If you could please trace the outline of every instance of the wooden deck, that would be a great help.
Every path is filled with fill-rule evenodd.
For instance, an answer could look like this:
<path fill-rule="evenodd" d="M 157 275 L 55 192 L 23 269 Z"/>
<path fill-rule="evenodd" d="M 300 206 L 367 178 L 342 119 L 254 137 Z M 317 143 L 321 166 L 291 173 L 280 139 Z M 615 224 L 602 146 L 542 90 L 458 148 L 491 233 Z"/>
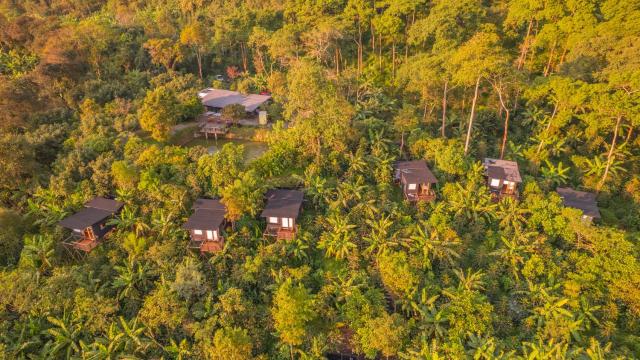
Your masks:
<path fill-rule="evenodd" d="M 492 196 L 492 200 L 495 202 L 499 202 L 501 199 L 509 197 L 513 199 L 514 200 L 518 200 L 519 198 L 519 193 L 517 190 L 512 192 L 499 191 L 495 191 L 491 191 Z"/>
<path fill-rule="evenodd" d="M 427 193 L 406 193 L 404 194 L 406 199 L 410 201 L 419 201 L 430 202 L 435 200 L 436 199 L 436 195 L 434 191 L 430 191 Z"/>
<path fill-rule="evenodd" d="M 225 239 L 221 238 L 217 241 L 208 241 L 202 242 L 202 243 L 200 247 L 200 252 L 204 254 L 205 253 L 214 253 L 222 251 L 224 248 L 224 240 Z"/>
<path fill-rule="evenodd" d="M 219 237 L 219 239 L 215 241 L 210 240 L 198 241 L 190 240 L 188 247 L 191 249 L 199 251 L 202 254 L 219 252 L 223 250 L 225 242 L 223 237 Z"/>
<path fill-rule="evenodd" d="M 284 228 L 278 225 L 268 224 L 262 236 L 274 237 L 279 240 L 289 240 L 294 238 L 297 232 L 297 225 L 292 228 Z"/>

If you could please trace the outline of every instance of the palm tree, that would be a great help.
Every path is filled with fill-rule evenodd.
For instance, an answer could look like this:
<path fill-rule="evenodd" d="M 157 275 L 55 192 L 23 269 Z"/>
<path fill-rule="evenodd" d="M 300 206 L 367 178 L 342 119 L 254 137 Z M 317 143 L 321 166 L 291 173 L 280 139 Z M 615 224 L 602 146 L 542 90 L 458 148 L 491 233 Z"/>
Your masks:
<path fill-rule="evenodd" d="M 341 206 L 345 209 L 349 209 L 349 208 L 358 204 L 362 200 L 362 196 L 366 191 L 367 187 L 364 183 L 364 179 L 359 176 L 353 181 L 342 182 L 338 185 L 337 190 L 335 204 Z"/>
<path fill-rule="evenodd" d="M 450 265 L 454 265 L 454 259 L 460 258 L 455 249 L 460 243 L 459 239 L 453 230 L 445 234 L 432 228 L 430 232 L 427 223 L 423 222 L 414 228 L 414 234 L 408 240 L 407 245 L 413 252 L 421 254 L 422 263 L 423 269 L 432 269 L 432 261 L 443 261 Z"/>
<path fill-rule="evenodd" d="M 108 225 L 115 225 L 119 231 L 126 231 L 133 228 L 137 236 L 141 236 L 145 231 L 149 230 L 149 226 L 138 216 L 136 208 L 125 205 L 122 210 L 119 214 L 108 221 Z"/>
<path fill-rule="evenodd" d="M 427 291 L 424 287 L 420 294 L 418 301 L 412 301 L 411 306 L 414 311 L 420 318 L 420 328 L 427 337 L 440 340 L 444 338 L 446 334 L 446 326 L 448 319 L 445 313 L 442 309 L 438 309 L 435 303 L 439 297 L 439 295 L 435 295 L 430 297 L 427 295 Z"/>
<path fill-rule="evenodd" d="M 122 246 L 127 252 L 129 256 L 129 262 L 132 262 L 142 255 L 146 248 L 147 242 L 147 238 L 139 236 L 135 233 L 130 232 L 124 239 Z"/>
<path fill-rule="evenodd" d="M 151 224 L 152 222 L 152 229 L 161 237 L 171 237 L 171 235 L 177 232 L 175 225 L 173 213 L 169 212 L 167 213 L 163 208 L 156 208 L 152 213 Z"/>
<path fill-rule="evenodd" d="M 502 229 L 510 229 L 517 232 L 521 230 L 523 225 L 525 221 L 525 216 L 529 211 L 521 207 L 519 203 L 515 200 L 509 197 L 505 197 L 498 204 L 496 213 L 500 221 L 499 225 L 500 225 Z"/>
<path fill-rule="evenodd" d="M 472 273 L 470 268 L 465 272 L 460 269 L 455 269 L 454 272 L 459 281 L 458 286 L 459 289 L 469 291 L 484 290 L 484 273 L 480 270 Z"/>
<path fill-rule="evenodd" d="M 127 322 L 123 317 L 119 317 L 119 327 L 120 331 L 123 335 L 122 340 L 122 347 L 125 352 L 133 354 L 144 353 L 151 344 L 149 340 L 143 335 L 147 329 L 142 325 L 138 323 L 138 319 L 137 317 Z"/>
<path fill-rule="evenodd" d="M 332 256 L 338 259 L 344 259 L 349 255 L 351 251 L 357 248 L 356 244 L 352 240 L 356 237 L 353 229 L 357 226 L 348 223 L 348 221 L 343 217 L 336 213 L 333 213 L 327 220 L 328 223 L 331 230 L 324 233 L 321 238 L 318 247 L 325 250 L 327 256 Z"/>
<path fill-rule="evenodd" d="M 82 327 L 80 323 L 73 320 L 67 315 L 65 313 L 61 319 L 51 316 L 47 317 L 47 320 L 54 326 L 45 331 L 45 334 L 52 337 L 45 348 L 47 357 L 51 356 L 56 357 L 62 354 L 68 359 L 80 352 L 80 344 L 79 342 L 82 335 Z"/>
<path fill-rule="evenodd" d="M 54 242 L 51 236 L 39 234 L 37 235 L 25 236 L 25 244 L 21 256 L 21 260 L 37 271 L 37 280 L 39 281 L 40 276 L 44 275 L 53 267 L 52 263 L 54 255 L 55 255 Z"/>
<path fill-rule="evenodd" d="M 97 360 L 109 360 L 117 358 L 122 351 L 124 334 L 120 330 L 115 323 L 111 323 L 110 327 L 104 337 L 97 337 L 94 342 L 88 345 L 81 341 L 82 355 L 82 359 Z"/>
<path fill-rule="evenodd" d="M 568 176 L 569 168 L 563 166 L 562 162 L 560 161 L 557 166 L 553 165 L 552 163 L 545 159 L 546 166 L 541 167 L 542 176 L 553 185 L 561 185 L 565 184 L 568 180 Z"/>
<path fill-rule="evenodd" d="M 309 196 L 316 207 L 319 207 L 322 203 L 326 203 L 328 198 L 329 192 L 326 179 L 319 176 L 306 176 L 304 180 L 306 192 L 307 196 Z"/>
<path fill-rule="evenodd" d="M 490 195 L 484 190 L 480 189 L 469 180 L 464 188 L 460 183 L 455 183 L 459 191 L 449 200 L 450 208 L 456 216 L 460 216 L 468 221 L 477 222 L 482 218 L 489 222 L 494 216 L 493 211 L 496 205 L 492 203 Z"/>
<path fill-rule="evenodd" d="M 178 343 L 172 338 L 169 346 L 163 346 L 163 350 L 172 356 L 170 357 L 177 360 L 181 360 L 190 358 L 191 352 L 189 344 L 186 338 L 182 340 Z"/>
<path fill-rule="evenodd" d="M 114 268 L 118 274 L 111 285 L 118 290 L 118 299 L 121 300 L 129 297 L 136 298 L 144 291 L 148 288 L 150 279 L 149 278 L 149 269 L 146 264 L 135 261 L 128 261 L 123 265 L 116 265 Z"/>
<path fill-rule="evenodd" d="M 290 241 L 284 242 L 284 250 L 287 257 L 292 257 L 297 260 L 300 261 L 304 260 L 308 258 L 307 250 L 309 249 L 309 246 L 303 237 L 297 236 Z"/>
<path fill-rule="evenodd" d="M 503 236 L 501 239 L 503 246 L 489 255 L 497 256 L 504 262 L 508 264 L 517 283 L 520 279 L 519 272 L 520 267 L 524 264 L 526 253 L 531 252 L 531 247 L 521 243 L 515 238 L 509 239 Z"/>
<path fill-rule="evenodd" d="M 376 220 L 367 219 L 366 223 L 370 229 L 368 234 L 363 239 L 368 245 L 363 252 L 366 254 L 373 254 L 377 255 L 387 250 L 392 247 L 398 244 L 394 240 L 395 234 L 390 234 L 390 230 L 393 225 L 393 222 L 388 215 L 383 215 Z"/>

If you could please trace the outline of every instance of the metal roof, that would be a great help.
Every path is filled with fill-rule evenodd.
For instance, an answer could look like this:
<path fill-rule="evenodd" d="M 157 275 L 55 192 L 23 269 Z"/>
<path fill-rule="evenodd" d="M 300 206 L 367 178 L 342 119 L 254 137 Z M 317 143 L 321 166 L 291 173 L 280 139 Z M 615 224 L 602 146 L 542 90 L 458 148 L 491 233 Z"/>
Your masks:
<path fill-rule="evenodd" d="M 81 230 L 95 225 L 100 223 L 112 215 L 113 215 L 113 212 L 105 210 L 93 208 L 85 208 L 72 215 L 62 220 L 58 224 L 63 227 L 74 230 L 74 229 Z"/>
<path fill-rule="evenodd" d="M 400 176 L 404 178 L 406 182 L 417 183 L 429 183 L 434 184 L 438 182 L 436 177 L 433 174 L 428 167 L 425 160 L 415 160 L 411 161 L 401 161 L 396 163 L 396 167 L 400 173 Z"/>
<path fill-rule="evenodd" d="M 193 230 L 217 230 L 221 226 L 224 221 L 225 216 L 225 212 L 219 210 L 201 209 L 197 209 L 189 218 L 183 226 L 184 229 Z"/>
<path fill-rule="evenodd" d="M 206 89 L 200 92 L 202 95 L 201 100 L 203 105 L 214 108 L 223 108 L 228 105 L 235 104 L 240 104 L 244 106 L 246 111 L 250 112 L 254 111 L 261 105 L 272 98 L 268 95 L 261 95 L 253 94 L 245 95 L 235 91 L 209 88 L 211 89 Z"/>
<path fill-rule="evenodd" d="M 84 208 L 72 215 L 64 219 L 58 223 L 61 226 L 70 229 L 77 229 L 81 230 L 101 223 L 106 219 L 116 213 L 122 208 L 124 204 L 118 201 L 101 197 L 95 197 L 95 198 L 86 203 Z"/>
<path fill-rule="evenodd" d="M 101 197 L 96 197 L 85 204 L 85 207 L 100 209 L 110 211 L 114 213 L 118 211 L 122 208 L 124 204 L 118 201 Z"/>
<path fill-rule="evenodd" d="M 555 190 L 563 200 L 564 205 L 567 207 L 575 208 L 583 211 L 584 215 L 594 218 L 599 218 L 601 217 L 599 209 L 597 205 L 596 194 L 587 192 L 579 191 L 569 188 L 562 188 L 560 187 Z"/>
<path fill-rule="evenodd" d="M 489 158 L 485 158 L 483 164 L 485 168 L 486 174 L 488 177 L 503 180 L 519 183 L 523 182 L 522 180 L 517 162 L 513 161 L 496 159 Z M 501 171 L 497 169 L 503 169 Z"/>
<path fill-rule="evenodd" d="M 299 214 L 303 199 L 303 193 L 297 190 L 273 189 L 266 192 L 267 203 L 261 214 L 262 217 L 281 217 L 296 218 Z"/>
<path fill-rule="evenodd" d="M 183 228 L 190 230 L 214 230 L 219 229 L 223 222 L 224 222 L 226 209 L 224 205 L 217 199 L 208 199 L 200 198 L 195 201 L 193 206 L 194 212 L 183 226 Z"/>
<path fill-rule="evenodd" d="M 226 211 L 226 210 L 225 206 L 221 203 L 219 199 L 210 199 L 198 198 L 194 203 L 193 208 L 194 210 L 201 209 L 205 209 L 222 211 Z"/>

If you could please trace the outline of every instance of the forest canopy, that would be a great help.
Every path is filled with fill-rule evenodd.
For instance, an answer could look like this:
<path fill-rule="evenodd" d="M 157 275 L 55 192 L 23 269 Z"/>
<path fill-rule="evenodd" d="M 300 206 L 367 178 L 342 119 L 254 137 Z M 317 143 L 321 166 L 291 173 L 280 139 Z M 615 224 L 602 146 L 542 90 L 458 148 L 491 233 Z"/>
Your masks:
<path fill-rule="evenodd" d="M 640 359 L 640 0 L 135 0 L 0 0 L 0 359 L 341 359 Z M 209 87 L 266 100 L 255 111 L 234 103 L 216 110 L 204 102 Z M 296 195 L 302 191 L 301 211 L 281 225 L 267 210 L 277 194 Z M 225 210 L 215 235 L 185 226 L 196 212 L 213 214 L 211 199 Z M 79 213 L 97 215 L 92 232 L 77 230 L 90 243 L 68 242 L 72 232 L 59 224 Z M 404 184 L 403 160 L 427 166 L 428 185 Z M 196 236 L 217 236 L 215 251 L 205 251 Z M 587 209 L 571 203 L 564 194 L 580 194 L 590 202 Z M 200 132 L 214 122 L 215 138 Z M 498 191 L 491 174 L 501 175 Z M 116 206 L 106 216 L 104 206 Z M 494 164 L 510 164 L 506 171 Z"/>

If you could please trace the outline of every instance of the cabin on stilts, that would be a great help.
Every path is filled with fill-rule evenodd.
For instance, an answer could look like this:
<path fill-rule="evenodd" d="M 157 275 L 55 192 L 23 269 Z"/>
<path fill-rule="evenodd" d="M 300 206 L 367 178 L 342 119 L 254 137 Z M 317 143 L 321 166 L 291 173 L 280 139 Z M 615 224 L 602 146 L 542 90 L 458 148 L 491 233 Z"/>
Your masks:
<path fill-rule="evenodd" d="M 580 191 L 569 188 L 558 187 L 556 191 L 563 201 L 564 206 L 581 210 L 583 214 L 582 217 L 583 221 L 591 222 L 595 219 L 600 219 L 601 215 L 597 203 L 596 194 L 594 193 Z"/>
<path fill-rule="evenodd" d="M 395 170 L 395 180 L 401 184 L 403 192 L 404 198 L 412 202 L 421 201 L 429 202 L 435 200 L 436 196 L 432 186 L 438 182 L 436 178 L 428 167 L 425 160 L 416 160 L 412 161 L 400 161 L 396 163 Z"/>
<path fill-rule="evenodd" d="M 267 223 L 263 236 L 272 236 L 278 239 L 292 239 L 295 235 L 297 231 L 297 219 L 301 211 L 303 197 L 303 193 L 297 190 L 279 189 L 273 189 L 266 192 L 266 204 L 264 209 L 261 214 L 261 217 L 265 218 Z"/>
<path fill-rule="evenodd" d="M 519 198 L 518 184 L 522 182 L 522 181 L 517 162 L 513 161 L 488 158 L 485 158 L 483 163 L 488 185 L 494 201 L 498 201 L 506 197 L 510 197 L 516 200 Z"/>
<path fill-rule="evenodd" d="M 208 140 L 211 135 L 217 140 L 219 136 L 224 136 L 229 130 L 227 124 L 224 122 L 206 122 L 200 127 L 200 132 L 204 134 L 206 140 Z"/>
<path fill-rule="evenodd" d="M 226 224 L 225 216 L 226 210 L 225 206 L 217 199 L 197 199 L 193 206 L 194 212 L 182 227 L 190 232 L 190 239 L 189 248 L 197 249 L 202 253 L 210 253 L 222 251 L 224 247 L 224 238 L 221 232 Z"/>
<path fill-rule="evenodd" d="M 113 225 L 108 225 L 107 222 L 120 211 L 124 204 L 118 201 L 113 200 L 100 197 L 96 197 L 84 205 L 84 208 L 59 222 L 59 225 L 72 231 L 71 235 L 62 242 L 67 249 L 74 249 L 86 253 L 94 249 L 107 234 L 113 229 Z"/>

